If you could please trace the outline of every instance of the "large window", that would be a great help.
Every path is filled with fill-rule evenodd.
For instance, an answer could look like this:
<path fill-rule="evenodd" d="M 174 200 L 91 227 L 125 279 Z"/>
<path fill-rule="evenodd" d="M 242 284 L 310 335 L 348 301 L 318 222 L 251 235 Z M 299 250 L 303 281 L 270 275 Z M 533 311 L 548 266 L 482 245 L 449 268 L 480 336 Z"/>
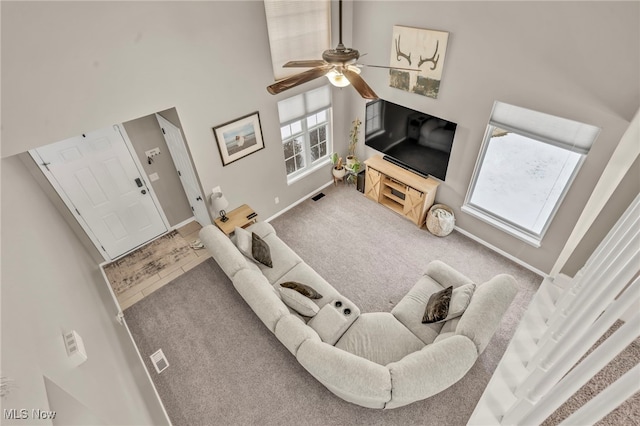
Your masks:
<path fill-rule="evenodd" d="M 502 103 L 496 101 L 463 208 L 462 210 L 499 228 L 537 247 L 540 243 L 555 214 L 599 131 L 596 127 Z"/>
<path fill-rule="evenodd" d="M 279 113 L 285 165 L 288 181 L 291 182 L 325 164 L 329 161 L 329 155 L 332 151 L 331 136 L 331 96 L 329 85 L 278 102 L 278 109 Z"/>

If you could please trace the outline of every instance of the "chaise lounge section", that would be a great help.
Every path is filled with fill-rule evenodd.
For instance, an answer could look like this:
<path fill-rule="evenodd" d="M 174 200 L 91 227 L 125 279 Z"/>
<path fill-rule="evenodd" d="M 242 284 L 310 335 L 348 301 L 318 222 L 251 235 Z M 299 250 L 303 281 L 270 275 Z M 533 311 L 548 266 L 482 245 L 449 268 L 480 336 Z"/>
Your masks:
<path fill-rule="evenodd" d="M 471 280 L 440 261 L 431 261 L 424 274 L 391 312 L 361 313 L 357 306 L 341 294 L 310 267 L 277 236 L 273 227 L 265 222 L 258 222 L 245 230 L 260 237 L 269 246 L 272 268 L 256 262 L 237 248 L 238 237 L 230 239 L 213 225 L 203 227 L 199 237 L 216 261 L 231 280 L 235 288 L 265 325 L 296 358 L 309 373 L 337 396 L 352 403 L 369 408 L 388 409 L 399 407 L 427 398 L 449 387 L 464 376 L 487 346 L 517 291 L 515 279 L 508 275 L 499 275 L 476 287 L 463 315 L 441 322 L 426 324 L 421 322 L 430 296 L 450 286 L 455 290 L 473 284 Z M 292 302 L 280 285 L 287 282 L 301 283 L 315 290 L 321 297 L 313 299 L 294 297 Z"/>

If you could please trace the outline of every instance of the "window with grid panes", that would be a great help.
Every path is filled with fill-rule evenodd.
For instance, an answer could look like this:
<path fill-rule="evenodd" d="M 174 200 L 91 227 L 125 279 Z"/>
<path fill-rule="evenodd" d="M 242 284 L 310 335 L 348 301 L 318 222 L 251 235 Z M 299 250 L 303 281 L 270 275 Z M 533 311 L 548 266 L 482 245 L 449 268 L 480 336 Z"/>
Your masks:
<path fill-rule="evenodd" d="M 289 179 L 297 177 L 312 169 L 316 166 L 328 160 L 332 148 L 330 136 L 331 124 L 331 107 L 329 86 L 322 87 L 278 102 L 278 107 L 281 125 L 281 134 L 286 172 Z"/>

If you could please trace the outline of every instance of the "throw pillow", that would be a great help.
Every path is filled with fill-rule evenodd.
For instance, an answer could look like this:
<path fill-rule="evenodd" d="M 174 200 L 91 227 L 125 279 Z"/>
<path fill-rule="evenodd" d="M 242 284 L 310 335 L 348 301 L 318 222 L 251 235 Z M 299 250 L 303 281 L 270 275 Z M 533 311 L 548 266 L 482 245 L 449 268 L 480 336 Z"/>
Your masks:
<path fill-rule="evenodd" d="M 436 322 L 443 322 L 458 317 L 462 315 L 469 305 L 472 296 L 476 288 L 475 284 L 470 283 L 459 287 L 453 290 L 450 301 L 449 308 L 446 318 Z"/>
<path fill-rule="evenodd" d="M 236 243 L 236 245 L 241 253 L 247 257 L 253 260 L 252 251 L 252 236 L 250 232 L 245 229 L 239 227 L 235 227 L 234 232 Z"/>
<path fill-rule="evenodd" d="M 304 296 L 300 293 L 290 288 L 280 287 L 279 289 L 281 298 L 286 305 L 303 316 L 308 317 L 313 317 L 318 313 L 319 307 L 310 299 Z"/>
<path fill-rule="evenodd" d="M 434 323 L 445 319 L 448 313 L 451 297 L 453 290 L 453 286 L 450 286 L 445 289 L 431 295 L 427 303 L 425 311 L 422 319 L 422 323 Z"/>
<path fill-rule="evenodd" d="M 285 282 L 280 284 L 280 286 L 286 288 L 291 289 L 311 299 L 319 299 L 323 297 L 322 295 L 312 288 L 306 285 L 294 281 Z"/>
<path fill-rule="evenodd" d="M 273 268 L 269 245 L 261 238 L 256 234 L 252 232 L 252 245 L 251 252 L 254 259 L 268 267 Z"/>

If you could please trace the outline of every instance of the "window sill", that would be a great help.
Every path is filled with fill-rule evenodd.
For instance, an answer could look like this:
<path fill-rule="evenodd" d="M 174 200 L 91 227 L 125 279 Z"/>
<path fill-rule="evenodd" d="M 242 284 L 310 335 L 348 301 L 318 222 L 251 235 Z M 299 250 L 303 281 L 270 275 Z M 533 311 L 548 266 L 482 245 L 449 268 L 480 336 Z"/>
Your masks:
<path fill-rule="evenodd" d="M 521 230 L 507 223 L 487 214 L 471 205 L 466 204 L 460 209 L 464 212 L 484 222 L 489 224 L 514 237 L 532 246 L 537 248 L 541 247 L 541 237 L 536 237 Z"/>
<path fill-rule="evenodd" d="M 291 177 L 287 176 L 287 185 L 291 185 L 300 180 L 304 178 L 314 172 L 330 164 L 330 158 L 327 158 L 320 160 L 315 164 L 307 168 Z"/>

